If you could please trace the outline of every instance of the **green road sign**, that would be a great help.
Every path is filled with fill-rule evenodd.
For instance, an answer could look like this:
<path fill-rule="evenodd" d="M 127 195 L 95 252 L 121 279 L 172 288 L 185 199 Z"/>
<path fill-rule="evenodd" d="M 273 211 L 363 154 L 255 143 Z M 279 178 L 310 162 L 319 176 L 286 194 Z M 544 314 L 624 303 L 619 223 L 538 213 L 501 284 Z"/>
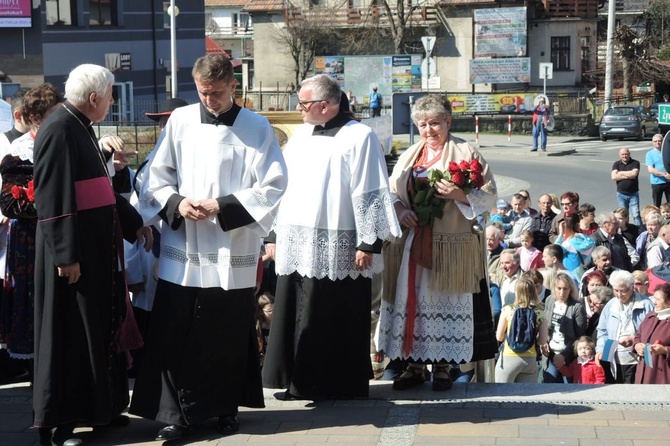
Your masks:
<path fill-rule="evenodd" d="M 659 108 L 658 123 L 661 124 L 670 124 L 670 104 L 659 104 Z"/>

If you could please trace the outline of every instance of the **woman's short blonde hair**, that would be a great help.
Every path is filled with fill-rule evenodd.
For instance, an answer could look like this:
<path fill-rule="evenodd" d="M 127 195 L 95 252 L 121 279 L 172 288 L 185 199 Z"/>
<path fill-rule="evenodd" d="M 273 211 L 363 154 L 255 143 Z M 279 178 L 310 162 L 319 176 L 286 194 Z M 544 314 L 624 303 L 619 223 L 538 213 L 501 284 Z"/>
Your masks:
<path fill-rule="evenodd" d="M 446 95 L 436 94 L 429 94 L 418 99 L 412 108 L 412 112 L 411 116 L 412 120 L 415 124 L 420 120 L 433 118 L 446 119 L 452 115 L 452 109 L 450 101 Z"/>

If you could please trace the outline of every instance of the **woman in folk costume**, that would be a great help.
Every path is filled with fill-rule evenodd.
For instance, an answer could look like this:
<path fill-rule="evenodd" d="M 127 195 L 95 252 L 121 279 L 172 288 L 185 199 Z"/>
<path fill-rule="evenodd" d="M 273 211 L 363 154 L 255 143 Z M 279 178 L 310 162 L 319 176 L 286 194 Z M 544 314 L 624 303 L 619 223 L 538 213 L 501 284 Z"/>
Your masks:
<path fill-rule="evenodd" d="M 398 160 L 390 179 L 390 186 L 398 219 L 405 230 L 402 238 L 387 248 L 385 254 L 384 290 L 379 331 L 379 349 L 392 359 L 406 360 L 409 364 L 404 373 L 393 382 L 393 389 L 402 390 L 423 382 L 424 364 L 433 363 L 433 390 L 450 390 L 449 365 L 493 358 L 497 349 L 488 289 L 484 236 L 477 224 L 477 218 L 495 205 L 497 198 L 496 184 L 487 163 L 474 147 L 449 133 L 452 118 L 450 101 L 444 95 L 427 95 L 418 100 L 412 111 L 412 120 L 418 127 L 422 141 L 407 149 Z M 436 179 L 448 170 L 447 179 Z"/>

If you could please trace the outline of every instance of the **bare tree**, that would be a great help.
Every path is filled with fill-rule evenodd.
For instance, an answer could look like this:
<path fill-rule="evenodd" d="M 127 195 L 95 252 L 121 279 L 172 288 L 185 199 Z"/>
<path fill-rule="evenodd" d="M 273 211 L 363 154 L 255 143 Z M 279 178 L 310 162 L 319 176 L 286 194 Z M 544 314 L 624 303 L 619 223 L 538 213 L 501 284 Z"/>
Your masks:
<path fill-rule="evenodd" d="M 333 32 L 328 24 L 323 20 L 326 15 L 313 16 L 300 10 L 288 4 L 284 17 L 284 22 L 276 27 L 275 39 L 286 54 L 290 56 L 293 63 L 294 79 L 296 85 L 306 78 L 313 66 L 314 58 L 317 54 L 325 54 L 331 46 Z"/>
<path fill-rule="evenodd" d="M 656 31 L 639 33 L 634 27 L 626 25 L 618 25 L 615 34 L 621 65 L 621 75 L 624 99 L 632 97 L 633 86 L 649 81 L 654 82 L 665 82 L 670 74 L 669 70 L 665 65 L 658 63 L 658 50 L 662 39 Z"/>

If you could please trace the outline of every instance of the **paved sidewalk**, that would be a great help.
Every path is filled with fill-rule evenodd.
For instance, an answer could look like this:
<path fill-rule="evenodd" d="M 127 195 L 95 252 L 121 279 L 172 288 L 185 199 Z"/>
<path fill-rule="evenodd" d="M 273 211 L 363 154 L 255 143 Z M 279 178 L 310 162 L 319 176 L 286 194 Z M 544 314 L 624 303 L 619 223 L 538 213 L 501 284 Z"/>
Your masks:
<path fill-rule="evenodd" d="M 216 432 L 214 419 L 199 426 L 185 440 L 171 442 L 167 445 L 244 445 L 299 446 L 334 444 L 403 446 L 410 445 L 482 445 L 505 444 L 523 445 L 626 446 L 670 446 L 670 386 L 650 385 L 619 385 L 597 386 L 557 384 L 456 384 L 450 392 L 433 392 L 429 384 L 402 392 L 392 391 L 390 382 L 372 381 L 369 400 L 309 402 L 276 400 L 273 395 L 282 391 L 266 390 L 266 409 L 242 409 L 239 416 L 242 426 L 238 434 L 224 438 Z M 37 446 L 37 433 L 31 426 L 31 389 L 24 385 L 0 387 L 0 446 Z M 97 431 L 85 428 L 76 430 L 86 445 L 160 445 L 153 439 L 161 424 L 132 417 L 130 425 L 122 428 Z"/>
<path fill-rule="evenodd" d="M 490 133 L 480 134 L 478 144 L 474 133 L 455 133 L 455 136 L 462 138 L 469 142 L 480 150 L 483 154 L 490 153 L 503 155 L 522 156 L 527 157 L 532 156 L 536 157 L 547 156 L 562 156 L 572 154 L 576 152 L 570 143 L 575 142 L 597 140 L 597 138 L 568 136 L 550 136 L 548 143 L 547 152 L 538 151 L 536 152 L 531 152 L 532 146 L 532 136 L 521 134 L 514 134 L 509 142 L 506 134 L 496 134 Z M 409 146 L 410 136 L 408 133 L 403 135 L 394 135 L 394 141 L 399 141 L 404 145 Z M 420 136 L 415 133 L 414 138 L 415 143 L 420 141 Z"/>

